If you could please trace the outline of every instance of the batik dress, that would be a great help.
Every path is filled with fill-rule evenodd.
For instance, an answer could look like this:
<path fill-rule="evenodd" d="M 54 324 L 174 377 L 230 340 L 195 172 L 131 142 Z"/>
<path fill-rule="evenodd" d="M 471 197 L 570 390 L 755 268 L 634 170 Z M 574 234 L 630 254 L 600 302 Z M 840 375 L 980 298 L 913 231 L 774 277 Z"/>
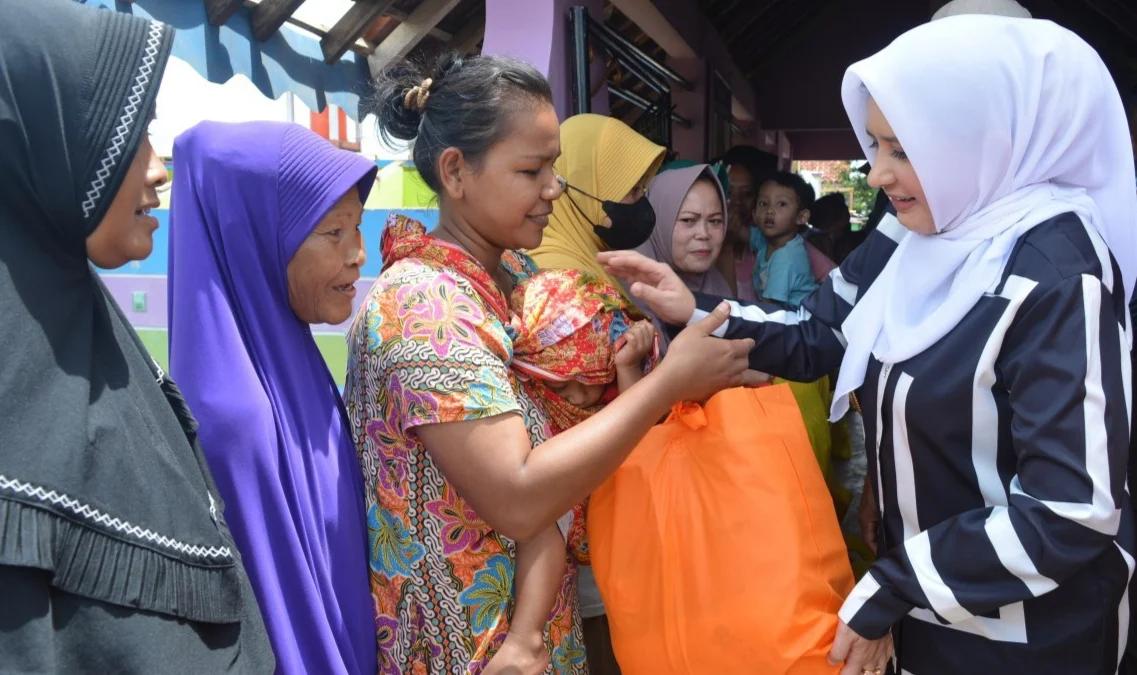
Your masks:
<path fill-rule="evenodd" d="M 483 419 L 511 412 L 522 416 L 534 446 L 549 438 L 549 425 L 543 410 L 528 396 L 509 367 L 512 356 L 508 304 L 483 267 L 461 249 L 426 235 L 420 223 L 395 215 L 388 222 L 383 242 L 384 270 L 364 302 L 348 334 L 349 358 L 345 400 L 364 474 L 367 499 L 371 587 L 375 605 L 379 674 L 479 674 L 506 638 L 513 606 L 514 542 L 491 529 L 457 493 L 413 432 L 416 426 Z M 570 559 L 549 625 L 550 675 L 585 675 L 587 668 L 576 608 L 576 568 Z M 517 284 L 536 269 L 526 256 L 508 254 L 503 266 Z"/>

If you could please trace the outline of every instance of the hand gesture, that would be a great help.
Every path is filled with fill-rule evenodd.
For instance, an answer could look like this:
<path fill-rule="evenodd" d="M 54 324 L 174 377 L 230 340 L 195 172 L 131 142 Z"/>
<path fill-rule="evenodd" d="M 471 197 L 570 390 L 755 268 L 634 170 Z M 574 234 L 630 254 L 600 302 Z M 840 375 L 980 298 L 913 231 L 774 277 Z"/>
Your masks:
<path fill-rule="evenodd" d="M 652 351 L 655 338 L 655 331 L 651 321 L 644 320 L 637 322 L 630 327 L 624 335 L 625 341 L 616 353 L 614 361 L 617 368 L 638 368 L 642 366 L 644 360 Z"/>
<path fill-rule="evenodd" d="M 841 620 L 838 627 L 834 643 L 828 656 L 829 663 L 834 666 L 845 663 L 839 675 L 849 675 L 884 674 L 893 652 L 893 642 L 890 634 L 878 640 L 870 640 L 860 637 Z"/>
<path fill-rule="evenodd" d="M 525 640 L 516 639 L 513 634 L 509 634 L 498 651 L 482 671 L 482 675 L 542 675 L 549 664 L 549 654 L 542 640 L 529 639 Z"/>
<path fill-rule="evenodd" d="M 754 345 L 753 339 L 725 340 L 713 337 L 712 333 L 729 318 L 729 305 L 724 302 L 708 316 L 683 330 L 670 344 L 667 354 L 658 367 L 658 371 L 672 392 L 672 399 L 676 401 L 702 401 L 724 389 L 742 386 L 755 386 L 754 378 L 758 373 L 748 369 L 749 353 Z"/>
<path fill-rule="evenodd" d="M 685 325 L 696 309 L 694 296 L 670 266 L 650 259 L 634 251 L 611 251 L 599 253 L 597 259 L 605 268 L 608 273 L 628 283 L 631 294 L 646 303 L 652 312 L 665 322 L 679 326 Z"/>

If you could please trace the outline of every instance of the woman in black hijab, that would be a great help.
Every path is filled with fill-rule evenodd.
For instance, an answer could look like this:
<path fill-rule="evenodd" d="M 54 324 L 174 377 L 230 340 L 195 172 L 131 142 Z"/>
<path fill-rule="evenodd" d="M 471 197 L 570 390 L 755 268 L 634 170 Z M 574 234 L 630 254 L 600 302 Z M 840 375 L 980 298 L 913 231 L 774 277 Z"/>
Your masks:
<path fill-rule="evenodd" d="M 0 265 L 0 607 L 0 671 L 47 673 L 270 673 L 275 665 L 254 597 L 222 513 L 222 504 L 196 444 L 196 425 L 176 387 L 155 364 L 89 264 L 113 268 L 149 255 L 156 222 L 147 214 L 166 175 L 145 134 L 173 37 L 164 25 L 63 0 L 0 0 Z"/>

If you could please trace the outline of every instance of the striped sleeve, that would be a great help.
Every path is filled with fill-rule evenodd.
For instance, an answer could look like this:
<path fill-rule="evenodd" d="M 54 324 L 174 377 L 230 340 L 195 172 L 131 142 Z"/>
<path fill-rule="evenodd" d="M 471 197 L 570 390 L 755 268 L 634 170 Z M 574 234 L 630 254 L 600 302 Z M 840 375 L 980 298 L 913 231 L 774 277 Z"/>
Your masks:
<path fill-rule="evenodd" d="M 839 329 L 858 299 L 884 268 L 906 231 L 894 216 L 887 216 L 876 230 L 836 268 L 832 270 L 822 285 L 805 299 L 799 309 L 793 310 L 774 304 L 751 304 L 731 301 L 731 319 L 714 334 L 734 339 L 753 338 L 756 344 L 750 355 L 751 368 L 793 381 L 810 382 L 832 373 L 839 365 L 847 342 Z M 716 307 L 722 298 L 696 294 L 696 309 L 688 323 L 697 322 Z"/>
<path fill-rule="evenodd" d="M 839 323 L 829 323 L 825 318 L 813 314 L 806 306 L 817 296 L 826 293 L 831 283 L 827 280 L 826 284 L 812 294 L 801 308 L 795 310 L 768 303 L 748 304 L 730 300 L 731 318 L 715 332 L 716 336 L 731 339 L 753 338 L 756 344 L 749 354 L 750 365 L 752 369 L 794 381 L 809 382 L 833 372 L 840 363 L 844 352 L 844 340 L 839 331 Z M 696 322 L 709 314 L 723 299 L 696 293 L 696 309 L 689 323 Z"/>
<path fill-rule="evenodd" d="M 813 381 L 834 371 L 842 359 L 846 342 L 839 329 L 857 299 L 857 286 L 846 278 L 856 275 L 859 267 L 852 255 L 842 266 L 832 270 L 823 285 L 806 298 L 799 309 L 790 309 L 777 304 L 765 303 L 751 304 L 731 301 L 731 318 L 715 332 L 715 336 L 733 339 L 753 338 L 756 346 L 749 355 L 751 368 L 793 381 Z M 721 302 L 722 298 L 696 293 L 696 309 L 688 323 L 693 323 L 703 318 Z"/>
<path fill-rule="evenodd" d="M 1001 349 L 997 367 L 1008 391 L 1015 474 L 1006 493 L 989 496 L 985 507 L 970 510 L 914 533 L 878 561 L 856 587 L 840 611 L 840 616 L 856 633 L 871 639 L 880 638 L 900 619 L 914 609 L 932 612 L 942 621 L 956 624 L 1047 593 L 1106 551 L 1119 529 L 1129 440 L 1128 354 L 1124 324 L 1100 279 L 1082 274 L 1036 290 L 1018 315 Z M 977 476 L 980 484 L 999 484 L 998 477 Z"/>

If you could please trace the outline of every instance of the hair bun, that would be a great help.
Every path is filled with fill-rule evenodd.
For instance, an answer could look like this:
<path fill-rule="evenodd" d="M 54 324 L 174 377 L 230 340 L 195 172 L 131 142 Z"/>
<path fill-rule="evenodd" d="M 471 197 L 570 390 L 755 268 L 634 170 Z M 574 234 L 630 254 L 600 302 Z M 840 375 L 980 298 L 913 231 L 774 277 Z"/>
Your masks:
<path fill-rule="evenodd" d="M 430 95 L 430 88 L 434 82 L 431 78 L 426 78 L 420 84 L 413 87 L 406 92 L 403 102 L 404 107 L 421 115 L 425 113 L 426 105 Z"/>
<path fill-rule="evenodd" d="M 461 70 L 466 63 L 466 59 L 459 52 L 451 50 L 443 54 L 435 64 L 433 71 L 433 81 L 437 84 Z"/>
<path fill-rule="evenodd" d="M 512 115 L 519 101 L 552 106 L 552 92 L 543 75 L 527 63 L 504 56 L 478 56 L 467 59 L 453 51 L 442 54 L 430 67 L 416 61 L 401 61 L 377 75 L 372 97 L 361 104 L 361 112 L 376 114 L 381 139 L 390 145 L 394 141 L 410 141 L 415 166 L 426 185 L 438 194 L 440 189 L 438 159 L 447 148 L 457 148 L 470 163 L 477 163 L 491 147 L 511 131 L 514 123 Z"/>
<path fill-rule="evenodd" d="M 376 114 L 381 135 L 385 141 L 412 141 L 417 138 L 422 118 L 431 85 L 427 84 L 425 92 L 421 85 L 430 80 L 414 62 L 402 61 L 389 68 L 377 77 L 372 97 L 363 107 Z"/>

